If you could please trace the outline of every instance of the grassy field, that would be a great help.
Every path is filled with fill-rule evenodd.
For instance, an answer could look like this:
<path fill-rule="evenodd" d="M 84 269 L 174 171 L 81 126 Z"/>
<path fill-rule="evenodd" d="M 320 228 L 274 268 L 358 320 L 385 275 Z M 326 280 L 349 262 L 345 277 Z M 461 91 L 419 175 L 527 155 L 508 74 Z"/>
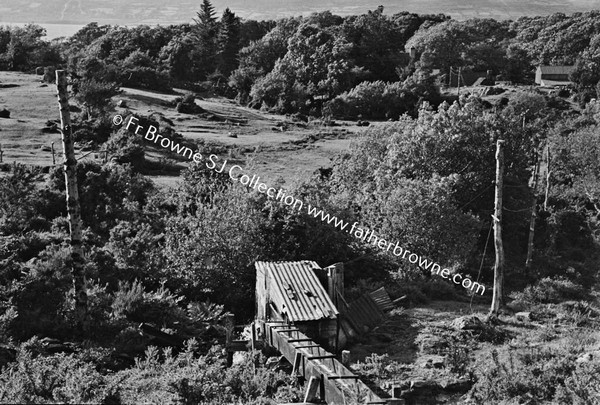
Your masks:
<path fill-rule="evenodd" d="M 128 110 L 138 114 L 151 116 L 162 122 L 172 121 L 174 129 L 187 140 L 207 142 L 217 149 L 225 151 L 226 155 L 219 155 L 221 159 L 230 158 L 242 163 L 263 179 L 272 182 L 282 179 L 288 183 L 307 178 L 320 167 L 331 167 L 331 158 L 348 147 L 352 139 L 358 136 L 359 128 L 348 122 L 342 123 L 335 127 L 323 127 L 319 123 L 303 124 L 293 123 L 285 117 L 266 113 L 239 106 L 228 100 L 210 98 L 196 101 L 207 112 L 227 120 L 216 120 L 204 119 L 196 115 L 176 113 L 175 109 L 164 105 L 179 94 L 164 94 L 134 89 L 123 89 L 122 93 L 114 99 L 125 101 Z M 55 86 L 42 84 L 39 76 L 9 72 L 0 72 L 0 109 L 5 108 L 12 112 L 9 119 L 0 119 L 0 143 L 4 152 L 4 161 L 44 166 L 52 165 L 52 155 L 49 149 L 52 141 L 59 155 L 62 150 L 60 134 L 44 132 L 46 120 L 59 120 Z M 180 156 L 158 147 L 146 150 L 148 160 L 169 159 L 177 160 Z M 169 176 L 151 176 L 160 185 L 173 184 L 177 177 Z M 114 114 L 125 113 L 125 109 L 117 108 Z M 87 153 L 76 149 L 77 157 Z M 189 164 L 187 160 L 179 160 L 179 164 Z M 57 155 L 57 165 L 63 160 Z M 85 158 L 93 158 L 93 154 Z"/>

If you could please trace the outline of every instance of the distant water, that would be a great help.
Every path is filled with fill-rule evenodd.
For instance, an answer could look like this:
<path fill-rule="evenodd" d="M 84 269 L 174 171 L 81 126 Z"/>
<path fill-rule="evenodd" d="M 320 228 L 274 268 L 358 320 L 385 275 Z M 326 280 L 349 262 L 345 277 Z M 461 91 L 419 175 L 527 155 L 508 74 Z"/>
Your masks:
<path fill-rule="evenodd" d="M 49 40 L 54 39 L 60 37 L 66 37 L 74 35 L 78 31 L 85 25 L 81 24 L 55 24 L 35 23 L 46 29 L 48 35 L 43 39 Z M 0 26 L 12 25 L 15 26 L 23 26 L 27 24 L 23 23 L 18 23 L 0 22 Z"/>

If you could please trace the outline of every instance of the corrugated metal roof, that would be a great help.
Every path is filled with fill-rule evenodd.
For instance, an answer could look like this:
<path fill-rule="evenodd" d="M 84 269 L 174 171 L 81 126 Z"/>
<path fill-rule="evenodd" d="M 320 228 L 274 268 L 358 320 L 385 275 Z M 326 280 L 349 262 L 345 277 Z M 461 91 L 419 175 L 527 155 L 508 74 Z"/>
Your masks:
<path fill-rule="evenodd" d="M 372 329 L 383 321 L 384 317 L 384 313 L 379 308 L 373 299 L 369 294 L 365 294 L 355 301 L 354 301 L 347 306 L 343 306 L 342 311 L 343 313 L 348 319 L 356 331 L 361 334 L 366 332 Z"/>
<path fill-rule="evenodd" d="M 568 75 L 569 74 L 574 70 L 574 66 L 539 66 L 539 68 L 542 74 L 564 74 Z"/>
<path fill-rule="evenodd" d="M 287 314 L 290 322 L 326 319 L 335 319 L 339 313 L 318 278 L 313 269 L 321 269 L 315 261 L 299 261 L 297 262 L 255 262 L 256 271 L 265 271 L 268 275 L 269 280 L 270 298 L 281 312 Z"/>
<path fill-rule="evenodd" d="M 387 292 L 384 287 L 380 287 L 380 288 L 370 293 L 369 294 L 380 310 L 383 312 L 389 311 L 395 308 Z"/>

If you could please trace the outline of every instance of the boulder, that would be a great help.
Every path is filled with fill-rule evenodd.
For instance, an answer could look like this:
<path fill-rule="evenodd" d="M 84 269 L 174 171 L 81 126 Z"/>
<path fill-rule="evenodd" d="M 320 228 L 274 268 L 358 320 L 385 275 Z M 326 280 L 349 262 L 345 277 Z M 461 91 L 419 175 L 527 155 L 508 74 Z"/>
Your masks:
<path fill-rule="evenodd" d="M 0 118 L 10 118 L 10 111 L 6 110 L 8 109 L 3 109 L 1 110 L 0 111 Z"/>
<path fill-rule="evenodd" d="M 458 392 L 465 392 L 469 390 L 474 383 L 467 377 L 460 377 L 455 379 L 445 379 L 440 381 L 440 385 L 443 389 L 447 391 Z"/>
<path fill-rule="evenodd" d="M 435 368 L 439 369 L 444 368 L 445 362 L 445 356 L 435 355 L 426 355 L 418 359 L 417 365 L 423 368 Z"/>
<path fill-rule="evenodd" d="M 454 319 L 449 326 L 456 330 L 483 330 L 484 326 L 483 322 L 475 315 L 468 315 L 470 316 L 465 316 Z"/>
<path fill-rule="evenodd" d="M 516 319 L 519 321 L 524 322 L 528 322 L 532 321 L 532 319 L 531 312 L 527 312 L 523 311 L 524 312 L 519 312 L 515 314 Z"/>

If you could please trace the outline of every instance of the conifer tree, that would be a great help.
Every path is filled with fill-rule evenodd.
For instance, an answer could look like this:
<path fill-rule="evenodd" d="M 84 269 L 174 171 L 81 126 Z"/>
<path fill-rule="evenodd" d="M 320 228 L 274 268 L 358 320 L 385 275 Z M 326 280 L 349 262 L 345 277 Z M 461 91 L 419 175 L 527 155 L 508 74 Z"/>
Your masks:
<path fill-rule="evenodd" d="M 240 19 L 228 8 L 226 8 L 222 16 L 219 26 L 218 46 L 219 48 L 219 69 L 222 74 L 229 75 L 236 67 L 237 54 L 239 50 L 240 34 Z"/>

